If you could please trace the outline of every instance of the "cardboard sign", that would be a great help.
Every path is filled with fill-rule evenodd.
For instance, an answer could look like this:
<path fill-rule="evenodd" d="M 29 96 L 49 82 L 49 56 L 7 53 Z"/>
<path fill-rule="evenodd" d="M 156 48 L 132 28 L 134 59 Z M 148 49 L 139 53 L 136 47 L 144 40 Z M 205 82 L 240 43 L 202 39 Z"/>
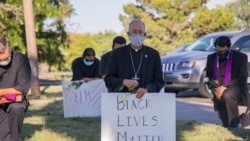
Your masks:
<path fill-rule="evenodd" d="M 135 94 L 115 93 L 106 93 L 102 95 L 102 105 L 101 128 L 101 141 L 176 141 L 176 107 L 175 94 L 165 93 L 148 93 L 144 95 L 142 99 L 135 98 Z"/>
<path fill-rule="evenodd" d="M 63 97 L 64 118 L 73 117 L 89 117 L 100 116 L 101 114 L 101 95 L 103 92 L 107 92 L 107 89 L 103 80 L 101 79 L 97 79 L 99 80 L 93 80 L 86 83 L 82 81 L 62 81 Z"/>

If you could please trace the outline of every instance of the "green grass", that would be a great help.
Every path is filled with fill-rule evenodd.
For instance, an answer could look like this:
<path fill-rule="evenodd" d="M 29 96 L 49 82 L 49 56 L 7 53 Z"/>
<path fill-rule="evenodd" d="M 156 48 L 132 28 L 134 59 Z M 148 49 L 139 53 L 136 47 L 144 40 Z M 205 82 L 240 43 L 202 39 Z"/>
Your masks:
<path fill-rule="evenodd" d="M 85 118 L 63 118 L 63 106 L 62 91 L 60 86 L 53 86 L 55 87 L 50 87 L 43 92 L 42 96 L 38 99 L 34 99 L 30 98 L 30 106 L 25 118 L 24 123 L 22 130 L 22 136 L 25 141 L 100 141 L 101 126 L 101 117 Z M 200 123 L 193 121 L 182 121 L 176 120 L 176 140 L 179 141 L 250 141 L 250 129 L 231 130 L 214 124 Z"/>

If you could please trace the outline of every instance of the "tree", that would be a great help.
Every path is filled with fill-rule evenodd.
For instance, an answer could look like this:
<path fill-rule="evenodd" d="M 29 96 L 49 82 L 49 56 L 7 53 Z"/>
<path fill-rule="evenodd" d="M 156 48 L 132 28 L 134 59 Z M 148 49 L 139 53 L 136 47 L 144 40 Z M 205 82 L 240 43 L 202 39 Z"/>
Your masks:
<path fill-rule="evenodd" d="M 234 25 L 239 29 L 243 30 L 250 29 L 250 0 L 237 0 L 234 2 L 230 3 L 227 5 L 225 7 L 234 14 L 236 18 L 237 24 Z"/>
<path fill-rule="evenodd" d="M 221 7 L 220 7 L 210 10 L 205 7 L 203 7 L 196 12 L 196 14 L 192 20 L 191 26 L 197 38 L 206 34 L 218 31 L 233 30 L 237 29 L 234 26 L 235 21 L 234 14 L 227 11 L 225 8 Z"/>
<path fill-rule="evenodd" d="M 23 0 L 24 19 L 25 23 L 25 28 L 27 48 L 27 53 L 28 55 L 31 68 L 31 91 L 32 95 L 36 97 L 40 96 L 41 92 L 40 94 L 39 82 L 38 65 L 37 48 L 36 43 L 36 38 L 34 26 L 34 18 L 32 1 L 30 0 Z"/>
<path fill-rule="evenodd" d="M 101 32 L 96 34 L 92 34 L 88 33 L 84 34 L 70 33 L 69 35 L 69 39 L 70 43 L 69 48 L 65 48 L 64 47 L 63 52 L 65 52 L 64 57 L 66 61 L 63 66 L 63 70 L 69 71 L 71 66 L 72 61 L 77 57 L 83 56 L 82 55 L 82 54 L 85 48 L 90 47 L 91 47 L 95 50 L 97 59 L 98 58 L 99 60 L 101 56 L 102 55 L 112 49 L 112 42 L 114 37 L 118 34 L 112 31 L 104 31 L 106 32 Z M 125 34 L 124 37 L 126 37 Z"/>
<path fill-rule="evenodd" d="M 11 42 L 13 47 L 18 50 L 24 53 L 26 52 L 25 48 L 23 48 L 25 39 L 20 38 L 20 36 L 24 34 L 23 30 L 19 27 L 23 26 L 24 22 L 23 19 L 24 19 L 23 15 L 22 2 L 22 0 L 20 4 L 19 2 L 19 7 L 18 5 L 14 5 L 11 3 L 7 3 L 6 1 L 2 1 L 1 3 L 0 1 L 0 36 L 5 36 L 9 38 Z"/>
<path fill-rule="evenodd" d="M 230 18 L 233 16 L 227 16 L 221 20 L 217 20 L 213 26 L 207 28 L 208 20 L 203 20 L 199 23 L 196 17 L 200 16 L 205 10 L 208 15 L 212 15 L 216 14 L 221 15 L 229 15 L 228 13 L 224 14 L 222 10 L 212 11 L 203 6 L 205 4 L 201 3 L 207 1 L 195 0 L 185 0 L 187 1 L 179 0 L 137 0 L 136 4 L 131 3 L 124 6 L 124 10 L 127 15 L 120 15 L 120 19 L 126 27 L 129 21 L 134 18 L 140 19 L 144 21 L 147 27 L 147 39 L 145 43 L 150 45 L 160 51 L 162 55 L 167 53 L 171 51 L 175 48 L 185 43 L 191 42 L 196 39 L 196 38 L 209 32 L 220 31 L 225 30 L 231 27 L 226 23 L 229 21 L 231 22 Z M 204 24 L 201 22 L 206 22 Z M 198 26 L 198 29 L 195 28 Z"/>
<path fill-rule="evenodd" d="M 61 48 L 68 47 L 68 43 L 67 32 L 65 31 L 65 27 L 64 20 L 69 17 L 73 14 L 73 9 L 68 0 L 33 0 L 33 6 L 35 18 L 35 27 L 37 42 L 39 62 L 46 62 L 50 66 L 49 70 L 52 70 L 54 68 L 51 66 L 56 66 L 59 70 L 64 62 L 63 56 L 61 52 Z M 24 53 L 27 51 L 26 45 L 24 21 L 22 6 L 22 1 L 18 0 L 3 0 L 0 4 L 4 8 L 0 10 L 0 35 L 8 37 L 12 43 L 13 48 Z M 12 7 L 13 10 L 9 10 L 8 7 Z"/>

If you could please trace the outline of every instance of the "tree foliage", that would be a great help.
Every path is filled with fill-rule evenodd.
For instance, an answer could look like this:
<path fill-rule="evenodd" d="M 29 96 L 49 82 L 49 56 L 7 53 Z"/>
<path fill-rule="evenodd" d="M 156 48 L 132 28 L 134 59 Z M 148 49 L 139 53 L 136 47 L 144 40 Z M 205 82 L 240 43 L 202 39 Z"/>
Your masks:
<path fill-rule="evenodd" d="M 50 70 L 53 65 L 60 69 L 61 65 L 65 62 L 62 54 L 61 49 L 68 46 L 67 33 L 65 29 L 64 19 L 70 17 L 73 13 L 73 9 L 68 0 L 33 0 L 33 5 L 35 24 L 35 28 L 37 43 L 39 62 L 46 62 L 50 66 Z M 9 38 L 11 42 L 14 49 L 25 53 L 27 52 L 26 43 L 25 31 L 23 9 L 22 0 L 3 0 L 0 4 L 0 12 L 0 36 L 5 36 Z"/>
<path fill-rule="evenodd" d="M 203 36 L 203 35 L 214 32 L 218 31 L 229 30 L 235 30 L 234 25 L 235 21 L 234 14 L 230 12 L 228 12 L 225 8 L 221 7 L 210 10 L 205 7 L 201 7 L 196 13 L 196 14 L 192 20 L 191 26 L 197 38 L 198 37 Z"/>
<path fill-rule="evenodd" d="M 237 24 L 235 25 L 238 29 L 245 30 L 250 29 L 250 0 L 237 0 L 234 2 L 230 3 L 225 7 L 229 9 L 227 10 L 232 12 L 233 14 L 234 12 L 235 17 L 237 21 Z"/>
<path fill-rule="evenodd" d="M 175 48 L 185 43 L 191 42 L 197 38 L 201 36 L 210 32 L 221 31 L 231 29 L 234 22 L 233 14 L 222 9 L 210 10 L 203 6 L 203 2 L 207 1 L 195 0 L 145 0 L 136 0 L 136 4 L 132 3 L 125 5 L 124 8 L 126 15 L 120 15 L 120 19 L 123 23 L 124 26 L 128 25 L 129 21 L 135 18 L 140 19 L 145 22 L 146 26 L 147 34 L 147 39 L 145 43 L 155 48 L 161 52 L 161 54 L 165 54 L 169 52 Z"/>
<path fill-rule="evenodd" d="M 23 11 L 22 7 L 17 5 L 13 5 L 12 3 L 0 2 L 0 35 L 8 37 L 11 41 L 13 47 L 18 50 L 23 52 L 23 53 L 25 52 L 24 45 L 24 39 L 20 37 L 24 35 L 24 31 L 22 29 L 24 26 L 24 20 Z M 20 2 L 15 2 L 18 3 Z"/>
<path fill-rule="evenodd" d="M 154 47 L 163 55 L 170 52 L 180 45 L 191 42 L 199 37 L 208 33 L 219 31 L 239 29 L 239 28 L 244 29 L 249 28 L 249 0 L 237 0 L 237 2 L 225 7 L 219 7 L 209 10 L 203 2 L 208 2 L 205 0 L 136 0 L 136 3 L 130 3 L 124 6 L 124 11 L 126 14 L 118 16 L 124 27 L 125 31 L 127 31 L 129 22 L 135 18 L 141 19 L 145 22 L 146 26 L 147 37 L 144 44 Z M 96 56 L 100 59 L 101 55 L 110 50 L 111 48 L 113 38 L 119 34 L 112 31 L 107 31 L 94 34 L 87 33 L 85 34 L 67 33 L 65 30 L 65 25 L 64 20 L 72 16 L 74 11 L 68 0 L 33 0 L 33 5 L 35 20 L 35 28 L 37 41 L 38 55 L 40 63 L 46 63 L 50 66 L 50 70 L 69 70 L 73 59 L 82 55 L 83 50 L 87 47 L 93 47 L 96 52 Z M 10 39 L 15 50 L 16 50 L 26 53 L 26 45 L 23 10 L 22 1 L 18 0 L 1 0 L 0 5 L 0 36 L 5 36 Z M 120 34 L 125 37 L 129 43 L 126 32 Z M 237 20 L 241 24 L 236 24 L 235 19 L 235 15 Z"/>
<path fill-rule="evenodd" d="M 66 61 L 63 66 L 63 70 L 69 71 L 71 68 L 71 64 L 73 60 L 77 57 L 81 57 L 83 52 L 85 49 L 86 48 L 91 47 L 95 50 L 96 54 L 96 58 L 100 59 L 103 54 L 111 50 L 112 48 L 112 42 L 114 37 L 119 35 L 116 33 L 112 31 L 104 31 L 106 32 L 101 32 L 96 34 L 92 34 L 88 33 L 84 34 L 70 33 L 69 35 L 69 39 L 70 43 L 69 48 L 67 48 L 63 49 L 63 52 L 65 52 L 64 57 Z M 125 34 L 124 35 L 120 35 L 118 36 L 123 36 L 126 38 Z"/>

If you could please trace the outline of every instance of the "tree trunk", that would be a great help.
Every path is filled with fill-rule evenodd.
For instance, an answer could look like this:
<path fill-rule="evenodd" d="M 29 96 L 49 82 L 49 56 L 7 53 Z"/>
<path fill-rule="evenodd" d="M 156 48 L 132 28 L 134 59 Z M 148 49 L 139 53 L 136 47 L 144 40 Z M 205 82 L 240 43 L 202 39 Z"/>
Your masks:
<path fill-rule="evenodd" d="M 25 23 L 25 27 L 26 37 L 28 56 L 30 61 L 31 69 L 31 94 L 36 97 L 39 97 L 40 95 L 40 91 L 38 73 L 38 59 L 36 42 L 36 38 L 34 26 L 34 18 L 33 9 L 32 0 L 23 0 L 24 13 Z"/>

